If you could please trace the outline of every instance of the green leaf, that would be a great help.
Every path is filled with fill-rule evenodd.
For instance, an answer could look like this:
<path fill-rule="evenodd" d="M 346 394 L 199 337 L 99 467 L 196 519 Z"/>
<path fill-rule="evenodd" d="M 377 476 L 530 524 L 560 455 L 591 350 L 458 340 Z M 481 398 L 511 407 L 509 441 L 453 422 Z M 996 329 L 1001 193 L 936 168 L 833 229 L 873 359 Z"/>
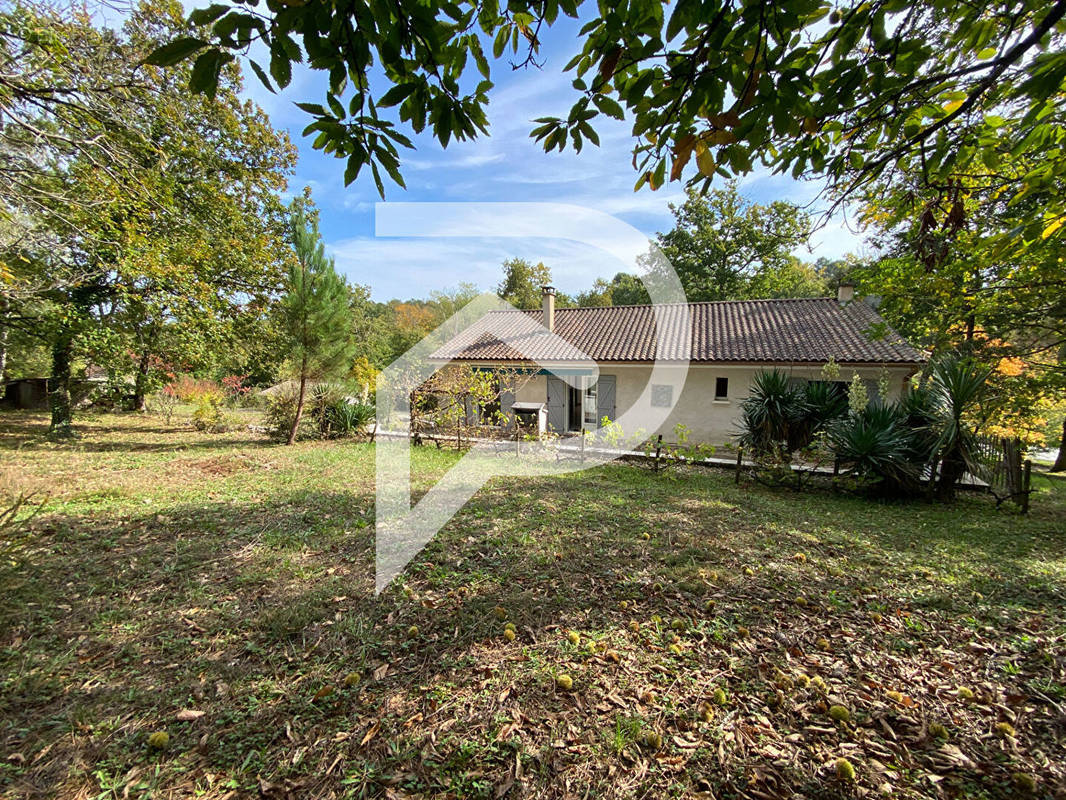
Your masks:
<path fill-rule="evenodd" d="M 364 161 L 360 154 L 352 154 L 348 159 L 344 175 L 344 182 L 346 187 L 356 180 L 364 164 Z"/>
<path fill-rule="evenodd" d="M 267 75 L 260 65 L 255 60 L 249 60 L 249 63 L 253 71 L 264 86 L 272 93 L 276 93 Z"/>
<path fill-rule="evenodd" d="M 270 72 L 275 81 L 280 88 L 285 88 L 291 82 L 291 64 L 287 55 L 282 52 L 280 47 L 271 47 L 272 56 L 270 66 Z"/>
<path fill-rule="evenodd" d="M 194 93 L 202 93 L 211 98 L 215 98 L 220 70 L 223 65 L 234 58 L 232 54 L 223 52 L 217 48 L 212 48 L 199 56 L 195 61 L 189 83 L 190 90 Z"/>
<path fill-rule="evenodd" d="M 584 136 L 596 146 L 600 146 L 600 140 L 598 135 L 588 122 L 583 121 L 578 125 L 579 129 Z"/>
<path fill-rule="evenodd" d="M 606 95 L 595 94 L 592 99 L 594 104 L 600 111 L 609 116 L 619 120 L 624 120 L 625 114 L 621 105 L 612 98 Z"/>
<path fill-rule="evenodd" d="M 232 8 L 231 6 L 216 3 L 211 5 L 206 8 L 198 8 L 191 12 L 189 16 L 189 22 L 194 25 L 205 25 L 213 22 Z"/>
<path fill-rule="evenodd" d="M 388 159 L 382 158 L 381 162 L 392 180 L 403 189 L 406 189 L 406 185 L 400 172 L 399 171 L 394 159 Z"/>
<path fill-rule="evenodd" d="M 397 105 L 402 102 L 416 90 L 419 84 L 416 82 L 410 82 L 395 85 L 387 91 L 377 101 L 378 107 L 388 107 Z"/>
<path fill-rule="evenodd" d="M 494 58 L 500 58 L 502 55 L 507 44 L 509 30 L 503 25 L 498 31 L 494 40 L 493 49 Z"/>
<path fill-rule="evenodd" d="M 310 114 L 317 116 L 328 116 L 327 110 L 321 105 L 312 103 L 296 102 L 295 105 L 302 110 Z"/>
<path fill-rule="evenodd" d="M 208 46 L 208 42 L 195 37 L 182 37 L 156 49 L 145 59 L 144 63 L 157 66 L 170 66 L 187 58 L 196 52 Z"/>
<path fill-rule="evenodd" d="M 344 119 L 346 115 L 343 105 L 331 94 L 327 94 L 327 101 L 334 116 L 338 119 Z"/>
<path fill-rule="evenodd" d="M 377 164 L 371 161 L 370 164 L 374 181 L 379 194 L 383 200 L 385 197 L 384 187 Z"/>
<path fill-rule="evenodd" d="M 279 31 L 275 37 L 275 42 L 279 43 L 290 60 L 298 63 L 302 63 L 302 52 L 300 48 L 292 38 L 284 31 Z"/>

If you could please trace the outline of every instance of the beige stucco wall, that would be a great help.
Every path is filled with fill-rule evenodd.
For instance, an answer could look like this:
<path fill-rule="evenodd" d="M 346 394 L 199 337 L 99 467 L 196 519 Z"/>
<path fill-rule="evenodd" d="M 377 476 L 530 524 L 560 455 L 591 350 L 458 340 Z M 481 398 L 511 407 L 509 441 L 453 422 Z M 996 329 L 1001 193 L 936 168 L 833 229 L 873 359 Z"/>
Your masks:
<path fill-rule="evenodd" d="M 714 365 L 692 364 L 676 404 L 666 421 L 658 430 L 647 432 L 651 437 L 660 433 L 668 443 L 676 440 L 676 426 L 681 423 L 689 429 L 689 443 L 702 442 L 710 444 L 730 443 L 735 432 L 741 403 L 749 394 L 752 379 L 756 372 L 767 367 L 759 365 Z M 651 365 L 626 365 L 605 363 L 600 365 L 600 375 L 615 375 L 617 379 L 616 398 L 616 417 L 637 404 L 651 376 Z M 523 380 L 516 392 L 516 402 L 546 402 L 547 383 L 546 376 L 538 375 Z M 879 366 L 850 366 L 842 363 L 838 380 L 849 381 L 856 372 L 862 379 L 876 383 L 883 369 Z M 887 367 L 890 378 L 890 399 L 899 398 L 913 370 L 909 367 Z M 778 365 L 782 369 L 796 377 L 815 380 L 822 379 L 820 366 L 796 366 Z M 714 400 L 715 380 L 719 377 L 728 378 L 728 398 L 723 401 Z"/>
<path fill-rule="evenodd" d="M 661 433 L 666 441 L 676 441 L 675 427 L 681 423 L 689 429 L 689 442 L 702 442 L 710 444 L 730 443 L 735 432 L 741 403 L 749 395 L 752 379 L 762 366 L 703 365 L 695 364 L 689 368 L 683 388 L 669 417 L 655 434 Z M 617 412 L 621 412 L 637 402 L 650 376 L 650 367 L 603 364 L 601 374 L 617 374 Z M 890 399 L 898 398 L 912 372 L 910 368 L 890 367 Z M 843 365 L 838 380 L 850 380 L 855 372 L 863 379 L 876 382 L 881 373 L 881 367 L 851 367 Z M 799 367 L 779 366 L 793 376 L 815 380 L 822 379 L 820 367 Z M 714 400 L 715 382 L 718 377 L 728 378 L 727 400 Z"/>
<path fill-rule="evenodd" d="M 515 394 L 515 402 L 525 402 L 546 403 L 547 399 L 547 379 L 545 375 L 534 375 L 532 376 L 520 376 Z"/>

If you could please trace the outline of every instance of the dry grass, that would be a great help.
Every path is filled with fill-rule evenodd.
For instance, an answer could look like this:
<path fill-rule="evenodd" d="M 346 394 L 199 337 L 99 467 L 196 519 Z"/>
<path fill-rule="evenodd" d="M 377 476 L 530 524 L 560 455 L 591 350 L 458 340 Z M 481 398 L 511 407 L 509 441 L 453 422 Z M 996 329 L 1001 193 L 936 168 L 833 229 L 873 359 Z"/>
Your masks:
<path fill-rule="evenodd" d="M 0 793 L 6 797 L 683 797 L 846 797 L 881 792 L 902 797 L 1016 797 L 1033 778 L 1038 797 L 1063 793 L 1066 487 L 1040 475 L 1033 514 L 1025 519 L 974 496 L 949 509 L 733 486 L 731 474 L 703 471 L 653 473 L 634 465 L 614 465 L 564 477 L 494 482 L 479 493 L 386 594 L 373 598 L 373 450 L 368 444 L 305 444 L 285 449 L 246 434 L 203 435 L 132 416 L 99 416 L 72 445 L 47 443 L 40 416 L 2 415 L 0 423 L 3 492 L 32 487 L 51 497 L 16 560 L 0 569 Z M 417 481 L 426 486 L 453 463 L 456 455 L 423 447 L 414 460 Z M 839 757 L 855 767 L 855 783 L 837 777 Z M 149 733 L 167 731 L 167 747 L 149 748 Z"/>

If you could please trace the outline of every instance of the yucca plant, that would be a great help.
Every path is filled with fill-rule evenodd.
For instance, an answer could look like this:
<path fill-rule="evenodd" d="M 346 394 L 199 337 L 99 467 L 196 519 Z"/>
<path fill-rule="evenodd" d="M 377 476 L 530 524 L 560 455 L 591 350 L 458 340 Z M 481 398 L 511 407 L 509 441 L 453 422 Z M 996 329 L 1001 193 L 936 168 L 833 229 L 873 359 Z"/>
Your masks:
<path fill-rule="evenodd" d="M 329 408 L 330 426 L 336 436 L 353 436 L 363 432 L 375 417 L 375 409 L 373 405 L 362 403 L 353 403 L 343 399 Z"/>
<path fill-rule="evenodd" d="M 906 426 L 900 405 L 875 402 L 858 414 L 850 414 L 832 424 L 829 429 L 830 442 L 837 457 L 857 474 L 875 478 L 882 494 L 897 495 L 914 493 L 919 487 L 922 469 L 921 464 L 914 459 L 914 433 Z"/>
<path fill-rule="evenodd" d="M 930 468 L 935 457 L 938 437 L 938 401 L 928 386 L 912 387 L 898 402 L 899 412 L 903 423 L 912 433 L 913 460 L 923 465 L 923 469 Z"/>
<path fill-rule="evenodd" d="M 320 437 L 326 438 L 330 436 L 333 423 L 331 412 L 335 405 L 344 401 L 344 388 L 338 384 L 324 383 L 314 384 L 311 388 L 309 402 L 311 415 L 318 424 Z"/>
<path fill-rule="evenodd" d="M 845 415 L 848 410 L 848 396 L 838 384 L 821 381 L 812 381 L 805 385 L 802 398 L 804 420 L 806 431 L 807 443 L 819 432 L 826 429 L 831 423 Z"/>
<path fill-rule="evenodd" d="M 994 370 L 969 358 L 946 356 L 934 362 L 931 369 L 930 391 L 936 407 L 936 437 L 932 444 L 934 452 L 940 454 L 940 468 L 936 494 L 942 499 L 952 499 L 958 482 L 967 471 L 978 476 L 982 470 L 977 457 L 976 431 L 968 424 L 967 418 L 986 392 L 987 380 Z"/>
<path fill-rule="evenodd" d="M 750 395 L 741 403 L 740 430 L 737 438 L 741 446 L 758 454 L 783 456 L 797 448 L 795 443 L 804 415 L 804 406 L 800 392 L 792 382 L 788 374 L 777 369 L 759 371 L 754 375 Z"/>

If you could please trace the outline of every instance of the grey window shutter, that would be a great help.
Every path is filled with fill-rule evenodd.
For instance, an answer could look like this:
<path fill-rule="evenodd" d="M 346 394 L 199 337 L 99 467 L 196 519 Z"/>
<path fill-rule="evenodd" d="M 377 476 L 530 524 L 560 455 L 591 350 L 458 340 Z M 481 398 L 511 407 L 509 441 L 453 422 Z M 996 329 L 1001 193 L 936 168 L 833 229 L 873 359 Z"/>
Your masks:
<path fill-rule="evenodd" d="M 597 385 L 597 427 L 601 426 L 603 418 L 606 417 L 610 420 L 615 420 L 616 376 L 600 374 Z"/>
<path fill-rule="evenodd" d="M 504 427 L 509 430 L 513 428 L 513 415 L 512 410 L 515 394 L 512 386 L 502 386 L 500 394 L 500 408 L 501 412 L 504 417 Z"/>
<path fill-rule="evenodd" d="M 558 377 L 547 375 L 547 402 L 548 424 L 553 431 L 561 433 L 566 431 L 567 389 L 567 384 Z"/>

